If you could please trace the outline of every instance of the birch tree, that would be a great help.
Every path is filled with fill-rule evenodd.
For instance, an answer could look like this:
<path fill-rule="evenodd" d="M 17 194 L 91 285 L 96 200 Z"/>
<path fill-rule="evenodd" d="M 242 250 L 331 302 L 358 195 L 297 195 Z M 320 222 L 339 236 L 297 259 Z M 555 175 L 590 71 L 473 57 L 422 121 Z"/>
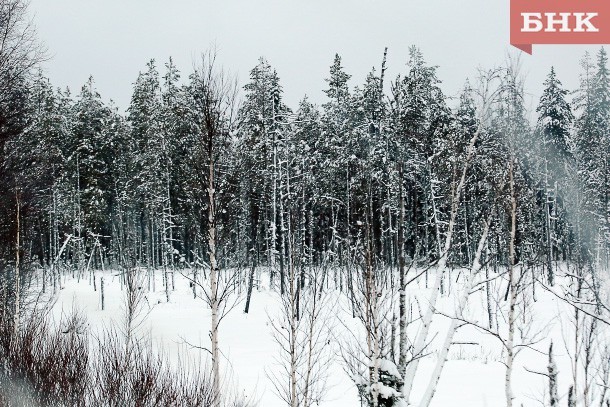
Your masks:
<path fill-rule="evenodd" d="M 427 307 L 422 319 L 422 324 L 414 342 L 412 353 L 412 362 L 407 365 L 403 393 L 404 397 L 408 402 L 420 359 L 428 340 L 428 336 L 434 313 L 441 283 L 447 263 L 459 208 L 461 204 L 462 195 L 466 182 L 468 171 L 475 152 L 474 146 L 483 131 L 488 119 L 489 110 L 496 97 L 496 92 L 493 87 L 496 77 L 496 72 L 490 71 L 482 77 L 480 94 L 481 100 L 479 108 L 477 129 L 470 139 L 464 159 L 460 164 L 461 168 L 458 173 L 458 177 L 454 179 L 455 184 L 451 189 L 450 214 L 440 257 L 437 263 L 435 281 L 427 303 Z"/>
<path fill-rule="evenodd" d="M 191 78 L 190 91 L 199 135 L 198 144 L 194 147 L 197 160 L 196 170 L 201 186 L 201 193 L 207 196 L 206 218 L 204 222 L 206 226 L 207 256 L 209 267 L 208 286 L 201 284 L 204 292 L 203 297 L 211 311 L 211 326 L 210 330 L 213 388 L 215 397 L 214 406 L 221 406 L 221 381 L 219 335 L 220 322 L 230 309 L 230 300 L 235 276 L 228 270 L 221 270 L 218 260 L 219 232 L 223 228 L 218 222 L 220 195 L 222 192 L 222 167 L 229 138 L 233 129 L 237 89 L 235 81 L 227 72 L 219 69 L 216 64 L 216 56 L 212 51 L 203 55 L 199 65 Z"/>

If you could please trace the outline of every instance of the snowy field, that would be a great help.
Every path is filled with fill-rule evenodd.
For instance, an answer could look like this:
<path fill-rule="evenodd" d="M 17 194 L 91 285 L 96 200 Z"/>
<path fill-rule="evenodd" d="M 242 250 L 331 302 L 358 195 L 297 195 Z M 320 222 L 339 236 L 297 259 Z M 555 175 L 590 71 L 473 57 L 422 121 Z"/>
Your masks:
<path fill-rule="evenodd" d="M 254 289 L 249 314 L 243 312 L 244 297 L 220 324 L 220 347 L 224 357 L 221 362 L 227 385 L 257 401 L 259 406 L 276 407 L 285 405 L 275 393 L 269 374 L 280 370 L 277 364 L 280 348 L 273 339 L 270 321 L 279 310 L 278 294 L 264 286 L 269 277 L 263 274 L 261 287 Z M 513 387 L 517 406 L 542 406 L 548 404 L 548 379 L 539 373 L 547 373 L 549 343 L 553 339 L 555 356 L 559 374 L 559 396 L 564 404 L 572 376 L 572 369 L 567 350 L 573 348 L 573 329 L 569 320 L 575 311 L 563 301 L 539 287 L 535 291 L 536 301 L 521 306 L 528 315 L 517 324 L 516 343 L 534 342 L 530 347 L 521 347 L 513 371 Z M 500 339 L 470 325 L 458 329 L 431 406 L 495 407 L 505 405 L 504 386 L 505 365 Z M 175 278 L 175 287 L 167 303 L 161 272 L 156 272 L 156 291 L 146 293 L 144 307 L 146 318 L 138 333 L 142 336 L 148 336 L 174 360 L 187 352 L 190 358 L 205 360 L 207 352 L 197 347 L 209 347 L 210 313 L 202 299 L 195 299 L 188 280 L 177 272 Z M 123 313 L 123 292 L 117 272 L 96 272 L 98 284 L 96 292 L 88 279 L 79 280 L 68 277 L 64 280 L 54 309 L 55 317 L 76 307 L 84 312 L 93 332 L 114 323 L 120 324 Z M 454 270 L 451 276 L 450 295 L 441 296 L 437 305 L 438 314 L 434 317 L 430 338 L 434 338 L 427 349 L 428 356 L 422 359 L 417 374 L 411 400 L 416 406 L 426 387 L 442 342 L 461 289 L 460 282 L 464 277 Z M 335 357 L 329 367 L 329 390 L 320 405 L 331 407 L 358 406 L 359 402 L 355 385 L 344 369 L 338 346 L 331 343 Z M 333 293 L 337 299 L 331 303 L 334 321 L 328 321 L 338 342 L 345 338 L 345 330 L 358 324 L 344 304 L 344 297 Z M 482 288 L 471 295 L 463 319 L 486 325 L 487 296 Z M 408 296 L 423 304 L 430 294 L 422 278 L 410 286 Z M 501 304 L 497 315 L 500 333 L 506 335 L 503 311 L 505 305 Z M 105 310 L 101 309 L 99 282 L 103 275 L 105 282 Z M 498 278 L 495 290 L 500 294 L 505 286 Z"/>

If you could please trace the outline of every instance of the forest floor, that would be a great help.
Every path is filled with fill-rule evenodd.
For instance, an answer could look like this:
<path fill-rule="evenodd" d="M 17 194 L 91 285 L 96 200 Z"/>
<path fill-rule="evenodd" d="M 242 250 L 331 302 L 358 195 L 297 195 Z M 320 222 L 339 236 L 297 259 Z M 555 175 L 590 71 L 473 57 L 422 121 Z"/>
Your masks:
<path fill-rule="evenodd" d="M 267 288 L 268 277 L 263 273 L 262 284 L 253 291 L 249 314 L 243 312 L 245 292 L 240 297 L 240 302 L 220 324 L 220 345 L 223 356 L 221 367 L 227 376 L 226 385 L 256 401 L 263 407 L 285 406 L 275 391 L 268 373 L 281 371 L 277 361 L 281 349 L 273 339 L 270 321 L 280 308 L 277 292 Z M 548 401 L 548 380 L 545 376 L 527 371 L 547 373 L 549 343 L 553 340 L 556 363 L 559 371 L 559 394 L 562 405 L 566 405 L 568 388 L 572 381 L 572 368 L 567 349 L 573 349 L 573 327 L 570 321 L 574 313 L 570 306 L 550 293 L 538 287 L 535 294 L 536 300 L 522 304 L 516 335 L 516 343 L 535 342 L 529 347 L 521 347 L 516 359 L 513 374 L 513 387 L 517 406 L 544 406 Z M 504 384 L 505 367 L 503 363 L 505 357 L 500 339 L 470 325 L 458 328 L 431 406 L 495 407 L 505 405 Z M 188 358 L 206 360 L 209 341 L 210 313 L 202 299 L 194 299 L 188 279 L 177 272 L 175 276 L 175 288 L 168 303 L 162 281 L 162 273 L 157 271 L 154 291 L 147 292 L 142 308 L 144 320 L 137 333 L 149 338 L 173 360 L 188 354 Z M 87 277 L 79 280 L 68 276 L 62 283 L 53 312 L 56 317 L 76 309 L 84 312 L 93 333 L 111 325 L 122 323 L 124 312 L 124 292 L 115 271 L 95 272 L 97 292 Z M 344 368 L 337 343 L 331 343 L 332 351 L 336 356 L 329 365 L 328 392 L 320 405 L 331 407 L 359 406 L 357 390 Z M 429 355 L 422 359 L 417 373 L 411 401 L 417 404 L 427 385 L 450 320 L 447 316 L 435 315 L 430 335 Z M 338 343 L 351 325 L 356 331 L 358 323 L 343 305 L 346 301 L 339 299 L 332 304 L 331 318 L 338 319 L 324 324 L 332 327 Z M 479 290 L 471 294 L 463 317 L 485 326 L 488 322 L 486 290 Z M 453 315 L 464 277 L 453 271 L 449 294 L 441 296 L 437 305 L 440 314 Z M 493 284 L 498 302 L 497 315 L 500 333 L 506 337 L 504 292 L 506 285 L 498 278 Z M 414 303 L 425 304 L 429 294 L 423 277 L 409 287 L 408 294 Z M 99 280 L 103 275 L 105 282 L 105 310 L 101 309 Z M 335 297 L 345 297 L 336 291 Z"/>

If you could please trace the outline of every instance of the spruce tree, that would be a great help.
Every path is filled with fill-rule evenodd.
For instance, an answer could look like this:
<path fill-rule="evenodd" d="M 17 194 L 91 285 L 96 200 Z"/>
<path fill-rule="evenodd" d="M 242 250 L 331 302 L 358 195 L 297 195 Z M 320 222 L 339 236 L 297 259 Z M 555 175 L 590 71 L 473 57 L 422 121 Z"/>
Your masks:
<path fill-rule="evenodd" d="M 538 160 L 538 167 L 541 196 L 541 204 L 546 243 L 545 247 L 548 279 L 553 282 L 553 261 L 556 257 L 555 243 L 559 238 L 568 239 L 567 232 L 561 220 L 565 219 L 563 208 L 563 196 L 567 190 L 566 180 L 569 172 L 568 167 L 571 156 L 569 145 L 573 117 L 570 105 L 565 98 L 568 92 L 562 88 L 561 83 L 556 76 L 555 70 L 552 68 L 544 84 L 545 88 L 537 108 L 538 118 L 536 132 L 539 153 Z"/>

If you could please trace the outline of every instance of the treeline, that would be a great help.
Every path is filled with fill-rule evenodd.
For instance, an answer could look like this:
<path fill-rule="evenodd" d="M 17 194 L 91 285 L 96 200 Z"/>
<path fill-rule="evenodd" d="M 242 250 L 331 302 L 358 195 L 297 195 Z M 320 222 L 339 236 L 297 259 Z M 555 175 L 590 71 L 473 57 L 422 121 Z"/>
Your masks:
<path fill-rule="evenodd" d="M 515 156 L 519 205 L 516 256 L 548 263 L 548 280 L 553 281 L 552 261 L 573 259 L 606 259 L 610 213 L 607 122 L 610 117 L 610 81 L 605 50 L 601 49 L 594 62 L 585 55 L 580 88 L 570 95 L 551 68 L 538 108 L 536 123 L 529 123 L 523 101 L 523 87 L 512 67 L 485 72 L 475 83 L 467 83 L 457 102 L 442 94 L 435 68 L 427 64 L 418 48 L 412 47 L 406 72 L 392 80 L 384 77 L 385 66 L 372 70 L 362 85 L 353 88 L 337 54 L 327 77 L 326 102 L 318 107 L 304 98 L 294 111 L 284 104 L 279 76 L 262 57 L 243 88 L 243 101 L 236 109 L 231 130 L 218 154 L 218 216 L 220 257 L 224 266 L 273 265 L 280 275 L 276 282 L 283 288 L 289 229 L 295 231 L 300 252 L 311 263 L 329 262 L 343 265 L 368 223 L 376 256 L 386 267 L 398 264 L 398 229 L 405 228 L 403 248 L 409 258 L 429 262 L 439 258 L 451 211 L 451 192 L 457 185 L 467 154 L 473 157 L 455 226 L 450 264 L 471 264 L 482 214 L 493 204 L 497 213 L 490 232 L 488 253 L 500 264 L 507 264 L 508 214 L 502 196 L 510 155 Z M 19 210 L 22 258 L 47 267 L 59 258 L 81 269 L 86 262 L 145 265 L 153 268 L 206 259 L 207 195 L 200 98 L 197 74 L 183 79 L 170 58 L 161 74 L 152 60 L 135 81 L 131 103 L 125 115 L 102 100 L 91 77 L 76 96 L 55 88 L 40 72 L 33 80 L 16 82 L 2 106 L 2 193 L 1 239 L 4 264 L 13 263 Z M 471 152 L 468 144 L 477 130 L 481 132 Z M 401 193 L 404 199 L 404 218 L 399 226 Z M 476 113 L 486 103 L 484 116 Z"/>

